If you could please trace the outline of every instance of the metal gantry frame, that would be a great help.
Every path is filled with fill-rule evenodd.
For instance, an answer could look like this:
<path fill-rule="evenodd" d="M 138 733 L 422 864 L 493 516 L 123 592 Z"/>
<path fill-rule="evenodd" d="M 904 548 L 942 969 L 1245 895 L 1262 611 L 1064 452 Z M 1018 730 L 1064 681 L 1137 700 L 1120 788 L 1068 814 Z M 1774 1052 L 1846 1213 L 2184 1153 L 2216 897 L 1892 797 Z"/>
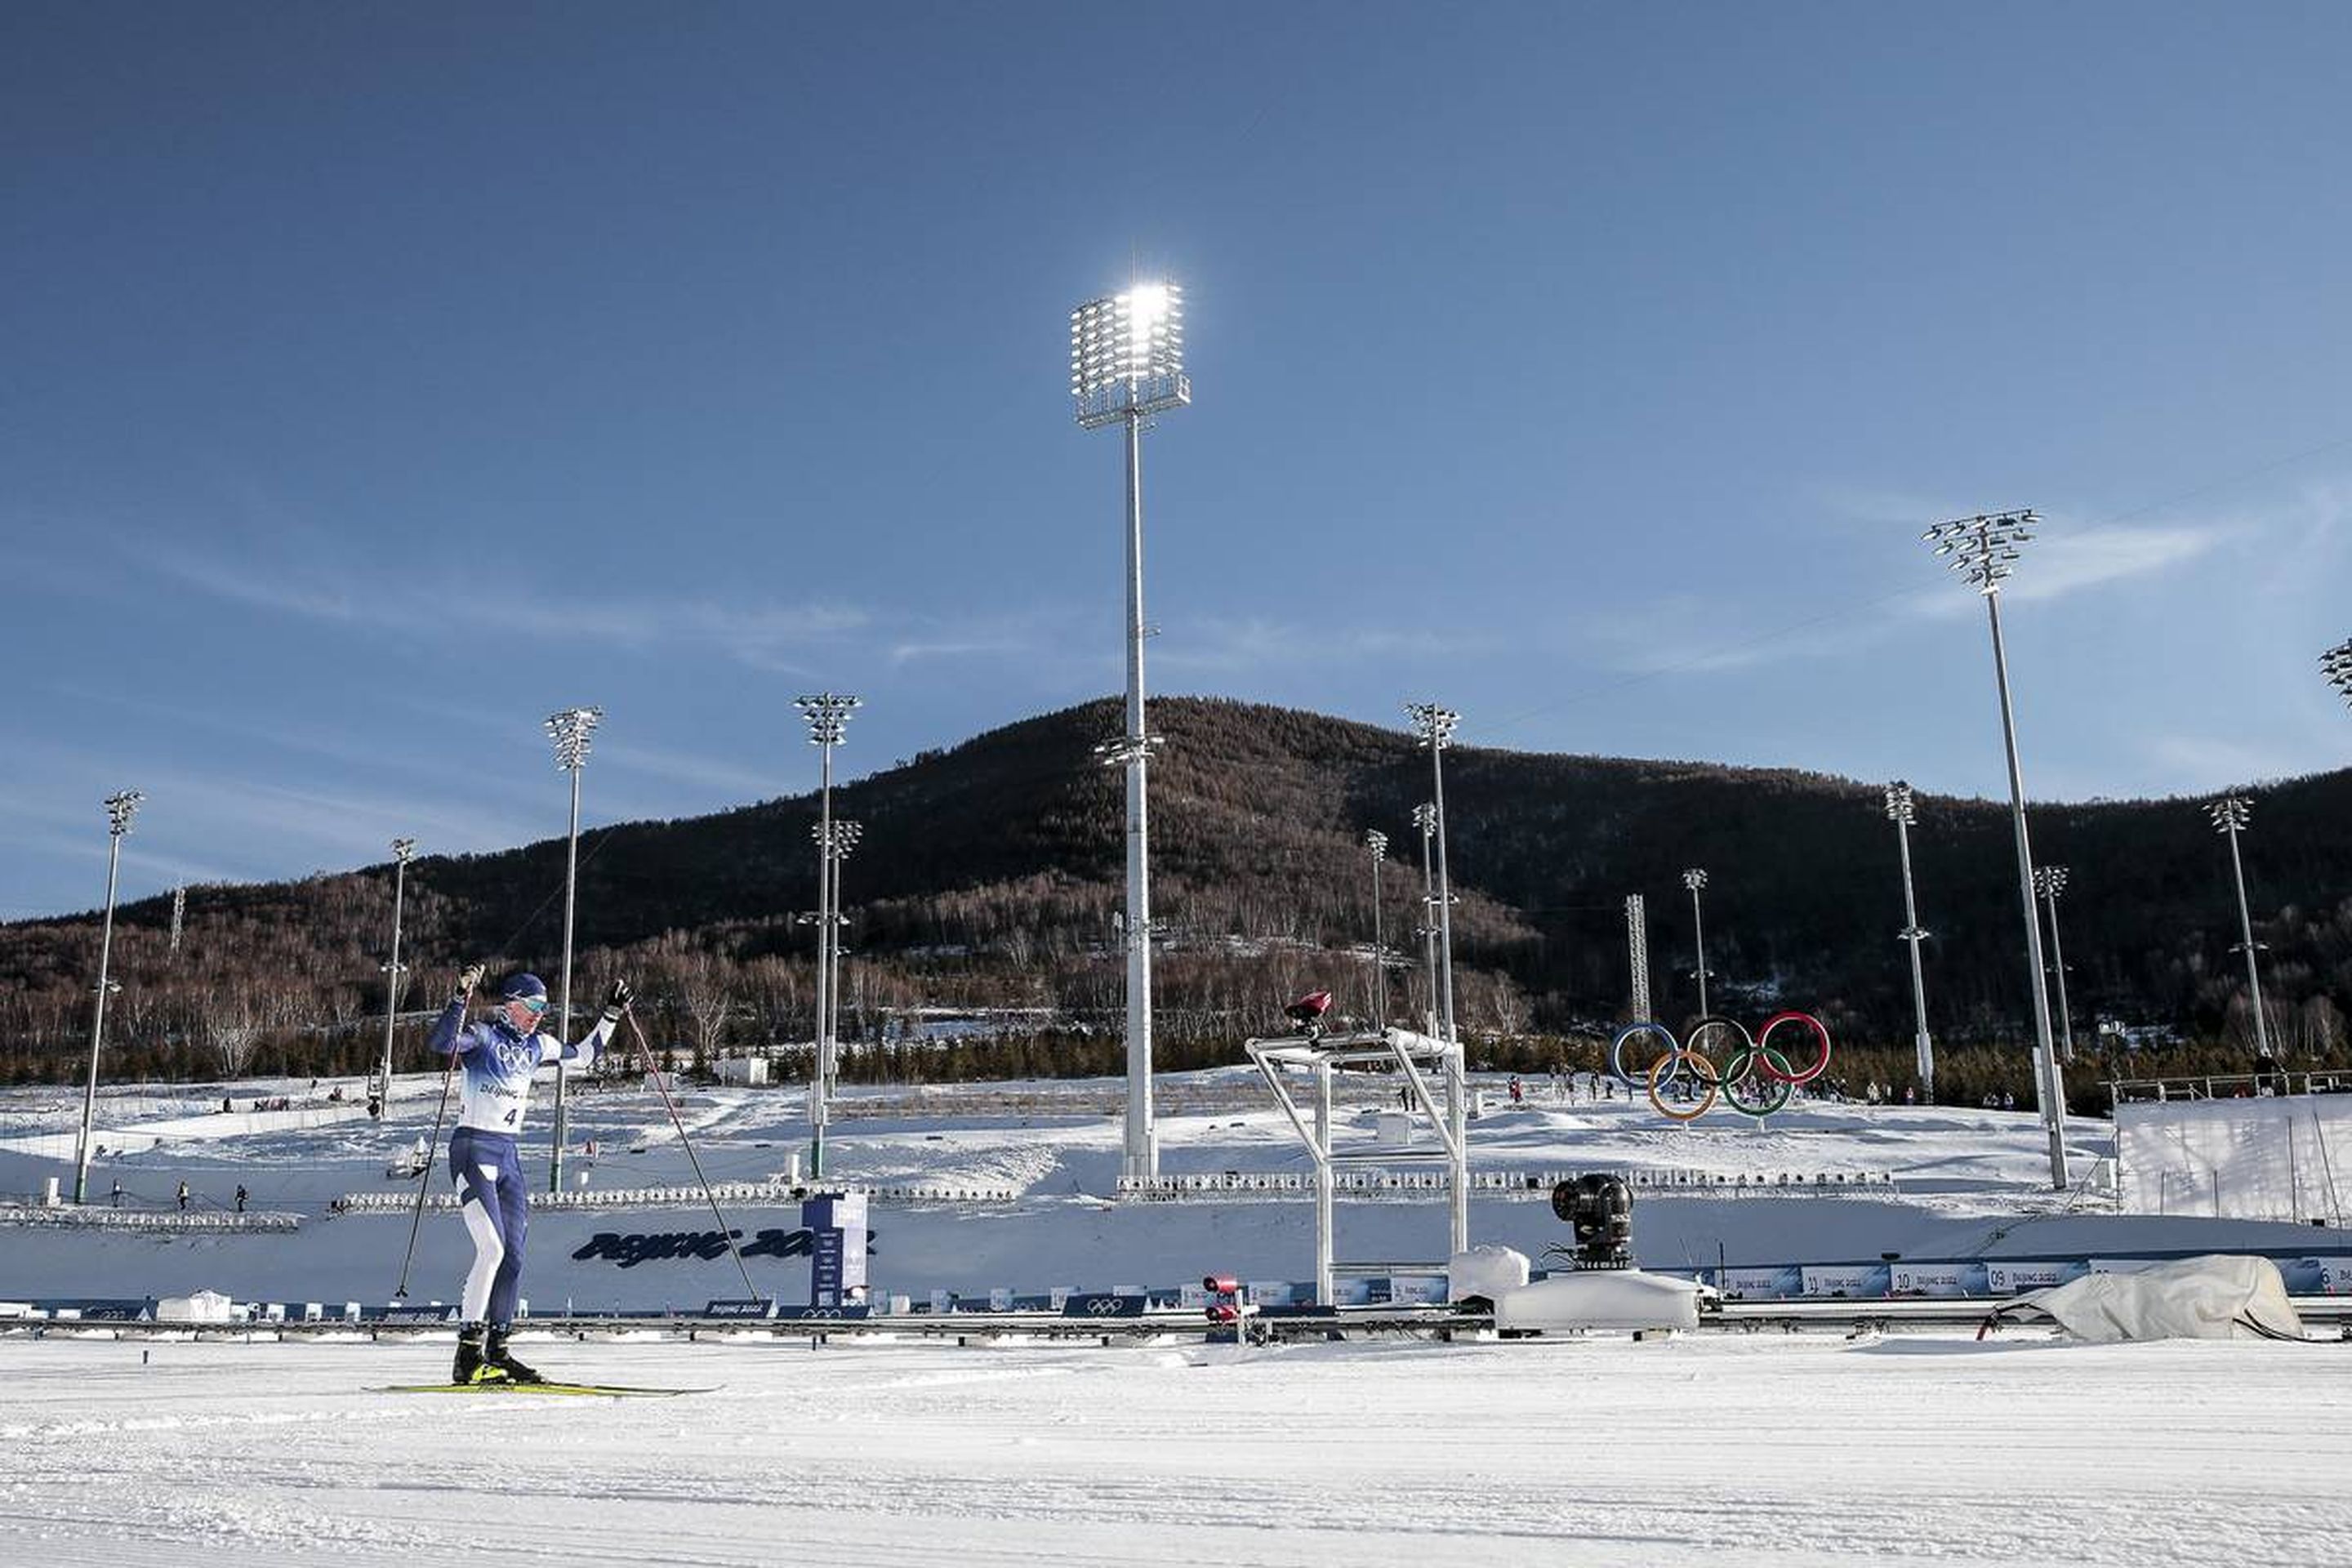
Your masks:
<path fill-rule="evenodd" d="M 1645 896 L 1636 893 L 1625 897 L 1630 972 L 1629 979 L 1632 1017 L 1637 1020 L 1652 1018 L 1649 961 L 1646 933 Z"/>
<path fill-rule="evenodd" d="M 1318 1305 L 1335 1306 L 1334 1279 L 1339 1274 L 1444 1273 L 1450 1261 L 1340 1260 L 1335 1256 L 1334 1173 L 1338 1166 L 1440 1165 L 1444 1173 L 1452 1253 L 1467 1250 L 1467 1173 L 1461 1045 L 1398 1027 L 1338 1036 L 1298 1035 L 1246 1040 L 1244 1047 L 1315 1163 L 1316 1286 Z M 1333 1103 L 1334 1077 L 1342 1070 L 1392 1068 L 1437 1136 L 1437 1147 L 1416 1150 L 1376 1145 L 1341 1148 L 1337 1142 Z M 1303 1109 L 1286 1079 L 1303 1074 L 1312 1081 L 1312 1105 Z M 1433 1074 L 1447 1091 L 1443 1099 L 1432 1090 Z"/>

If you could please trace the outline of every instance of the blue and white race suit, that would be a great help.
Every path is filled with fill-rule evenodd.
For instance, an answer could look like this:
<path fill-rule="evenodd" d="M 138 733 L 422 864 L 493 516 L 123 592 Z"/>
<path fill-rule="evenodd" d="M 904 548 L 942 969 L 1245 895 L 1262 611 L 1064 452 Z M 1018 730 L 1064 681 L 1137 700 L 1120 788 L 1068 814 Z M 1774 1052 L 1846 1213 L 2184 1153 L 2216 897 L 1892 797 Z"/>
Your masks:
<path fill-rule="evenodd" d="M 476 1247 L 476 1258 L 464 1285 L 462 1321 L 504 1327 L 514 1316 L 528 1224 L 527 1184 L 520 1171 L 516 1138 L 522 1123 L 532 1078 L 541 1067 L 560 1062 L 581 1070 L 593 1063 L 615 1025 L 614 1016 L 603 1016 L 587 1036 L 568 1046 L 548 1033 L 520 1034 L 501 1016 L 465 1026 L 465 999 L 453 999 L 427 1035 L 428 1048 L 454 1057 L 463 1083 L 460 1115 L 448 1149 L 451 1177 L 463 1192 L 460 1211 Z"/>

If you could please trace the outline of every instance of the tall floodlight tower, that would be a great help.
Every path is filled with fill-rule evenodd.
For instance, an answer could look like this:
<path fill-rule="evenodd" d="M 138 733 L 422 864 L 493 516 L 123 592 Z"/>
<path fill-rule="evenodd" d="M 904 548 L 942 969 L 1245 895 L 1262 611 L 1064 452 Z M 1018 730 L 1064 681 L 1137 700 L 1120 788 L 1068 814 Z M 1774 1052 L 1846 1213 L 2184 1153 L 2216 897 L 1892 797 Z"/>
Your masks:
<path fill-rule="evenodd" d="M 1703 868 L 1693 868 L 1683 871 L 1682 881 L 1690 893 L 1694 913 L 1695 950 L 1695 973 L 1696 981 L 1699 1016 L 1706 1016 L 1708 1009 L 1706 985 L 1708 972 L 1705 962 L 1701 895 L 1708 881 L 1707 872 Z"/>
<path fill-rule="evenodd" d="M 2239 951 L 2244 954 L 2250 1001 L 2255 1021 L 2258 1056 L 2269 1058 L 2272 1051 L 2256 959 L 2257 946 L 2252 934 L 2238 837 L 2250 824 L 2250 800 L 2233 793 L 2210 804 L 2206 810 L 2215 827 L 2228 838 L 2242 931 Z"/>
<path fill-rule="evenodd" d="M 581 809 L 581 773 L 591 747 L 591 739 L 604 715 L 601 707 L 578 707 L 551 713 L 543 726 L 553 746 L 556 765 L 569 775 L 570 807 L 557 1029 L 558 1038 L 569 1041 L 576 899 L 577 851 Z M 564 1062 L 558 1059 L 553 1107 L 550 1192 L 561 1192 L 567 1121 L 567 1074 Z"/>
<path fill-rule="evenodd" d="M 1433 770 L 1433 799 L 1436 881 L 1433 895 L 1438 952 L 1437 1003 L 1441 1037 L 1449 1048 L 1446 1058 L 1450 1129 L 1455 1149 L 1466 1146 L 1466 1063 L 1455 1020 L 1450 921 L 1451 896 L 1443 779 L 1443 760 L 1461 715 L 1433 702 L 1406 705 L 1421 746 L 1431 753 Z M 1452 1248 L 1458 1253 L 1468 1247 L 1466 1184 L 1456 1182 L 1451 1193 Z"/>
<path fill-rule="evenodd" d="M 1628 934 L 1632 1017 L 1635 1022 L 1651 1018 L 1650 982 L 1646 934 L 1645 897 L 1639 893 L 1626 896 L 1624 903 Z"/>
<path fill-rule="evenodd" d="M 815 829 L 819 870 L 818 948 L 816 968 L 816 1055 L 807 1108 L 811 1130 L 811 1176 L 825 1176 L 825 1142 L 831 1087 L 837 1067 L 830 994 L 835 973 L 833 952 L 837 935 L 834 902 L 834 837 L 830 802 L 833 776 L 832 750 L 844 740 L 847 721 L 863 701 L 856 696 L 827 692 L 800 696 L 795 700 L 810 730 L 810 742 L 821 750 L 820 821 Z"/>
<path fill-rule="evenodd" d="M 1182 290 L 1174 284 L 1153 281 L 1084 303 L 1071 313 L 1071 387 L 1076 421 L 1085 430 L 1117 426 L 1124 429 L 1126 451 L 1127 685 L 1125 731 L 1098 751 L 1106 762 L 1125 768 L 1128 1104 L 1122 1174 L 1145 1182 L 1157 1176 L 1156 1125 L 1152 1110 L 1150 937 L 1149 886 L 1148 762 L 1160 738 L 1148 733 L 1145 710 L 1140 437 L 1147 418 L 1190 403 L 1191 386 L 1183 367 Z"/>
<path fill-rule="evenodd" d="M 2010 785 L 2021 910 L 2027 942 L 2028 971 L 2053 1189 L 2063 1190 L 2069 1185 L 2065 1159 L 2063 1081 L 2056 1060 L 2043 971 L 2022 780 L 1999 608 L 2000 586 L 2011 573 L 2039 516 L 2028 509 L 1948 521 L 1926 530 L 1922 539 L 1986 600 L 1988 610 Z"/>
<path fill-rule="evenodd" d="M 2074 1058 L 2063 948 L 2058 921 L 2057 902 L 2070 880 L 2068 868 L 2063 866 L 2042 866 L 2034 869 L 2033 884 L 2047 908 L 2052 947 L 2050 971 L 2055 979 L 2060 1012 L 2060 1041 L 2063 1063 L 2073 1064 Z"/>
<path fill-rule="evenodd" d="M 1424 951 L 1425 993 L 1428 1001 L 1423 1022 L 1423 1031 L 1435 1035 L 1437 1028 L 1438 963 L 1437 951 L 1438 927 L 1435 918 L 1435 901 L 1433 847 L 1439 823 L 1435 805 L 1423 802 L 1412 809 L 1412 819 L 1420 835 L 1423 851 L 1423 916 L 1416 933 L 1422 937 Z"/>
<path fill-rule="evenodd" d="M 1376 828 L 1366 831 L 1364 841 L 1371 870 L 1373 936 L 1371 952 L 1371 1009 L 1375 1029 L 1385 1029 L 1386 973 L 1382 910 L 1382 867 L 1389 840 L 1384 833 Z"/>
<path fill-rule="evenodd" d="M 1920 945 L 1930 933 L 1920 927 L 1916 911 L 1908 831 L 1916 817 L 1912 787 L 1899 779 L 1885 788 L 1885 813 L 1897 827 L 1906 925 L 1897 936 L 1908 945 L 1915 1015 L 1915 1058 L 1923 1101 L 1932 1103 L 1934 1085 L 1933 1045 L 1927 1020 Z"/>
<path fill-rule="evenodd" d="M 108 797 L 103 803 L 110 823 L 109 870 L 99 973 L 95 988 L 94 1021 L 85 1098 L 80 1120 L 73 1202 L 79 1205 L 86 1201 L 96 1082 L 109 994 L 116 987 L 110 978 L 111 931 L 116 898 L 121 841 L 129 832 L 143 794 L 126 790 Z"/>
<path fill-rule="evenodd" d="M 184 885 L 173 889 L 170 935 L 167 952 L 175 958 L 181 943 L 186 906 L 186 889 Z"/>
<path fill-rule="evenodd" d="M 400 960 L 405 869 L 413 855 L 415 840 L 403 837 L 390 842 L 395 859 L 395 892 L 389 960 L 381 967 L 387 977 L 387 1000 L 380 1073 L 379 1103 L 388 1121 L 392 1097 L 394 1025 L 402 982 L 406 967 Z"/>

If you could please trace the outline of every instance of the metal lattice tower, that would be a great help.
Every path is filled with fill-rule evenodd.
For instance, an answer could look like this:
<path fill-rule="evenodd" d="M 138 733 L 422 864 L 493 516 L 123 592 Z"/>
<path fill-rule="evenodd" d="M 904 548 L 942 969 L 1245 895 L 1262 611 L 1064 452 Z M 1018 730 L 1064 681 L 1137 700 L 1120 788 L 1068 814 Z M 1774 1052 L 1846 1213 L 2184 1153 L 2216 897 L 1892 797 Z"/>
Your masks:
<path fill-rule="evenodd" d="M 1649 958 L 1647 947 L 1645 901 L 1643 894 L 1635 893 L 1624 900 L 1629 945 L 1632 1017 L 1637 1021 L 1651 1018 Z"/>

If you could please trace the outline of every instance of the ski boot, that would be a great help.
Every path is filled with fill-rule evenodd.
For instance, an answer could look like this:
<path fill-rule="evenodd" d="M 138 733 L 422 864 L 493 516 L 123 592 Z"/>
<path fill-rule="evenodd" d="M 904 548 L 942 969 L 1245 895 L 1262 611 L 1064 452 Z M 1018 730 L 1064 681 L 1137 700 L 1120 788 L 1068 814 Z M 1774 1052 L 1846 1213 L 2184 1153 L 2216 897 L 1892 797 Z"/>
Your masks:
<path fill-rule="evenodd" d="M 485 1367 L 495 1368 L 501 1378 L 520 1384 L 541 1384 L 547 1381 L 540 1373 L 515 1358 L 508 1348 L 509 1331 L 505 1327 L 494 1327 L 488 1330 L 483 1353 Z"/>
<path fill-rule="evenodd" d="M 485 1354 L 486 1332 L 484 1324 L 461 1324 L 451 1379 L 453 1384 L 467 1385 L 509 1380 L 509 1373 Z"/>

